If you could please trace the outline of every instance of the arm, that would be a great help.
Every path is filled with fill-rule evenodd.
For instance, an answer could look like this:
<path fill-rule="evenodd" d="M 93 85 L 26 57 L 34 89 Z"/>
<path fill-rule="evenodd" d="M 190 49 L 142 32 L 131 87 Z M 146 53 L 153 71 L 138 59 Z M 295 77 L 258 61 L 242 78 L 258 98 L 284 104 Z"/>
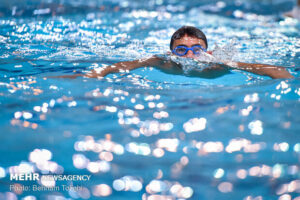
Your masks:
<path fill-rule="evenodd" d="M 81 74 L 67 75 L 57 77 L 59 78 L 72 78 L 70 79 L 76 78 L 80 76 L 82 76 L 90 78 L 101 78 L 109 74 L 114 73 L 124 72 L 128 71 L 142 67 L 149 66 L 156 66 L 161 67 L 164 65 L 162 60 L 155 56 L 151 56 L 153 57 L 148 58 L 131 61 L 127 61 L 116 63 L 112 65 L 92 70 L 86 74 Z"/>
<path fill-rule="evenodd" d="M 160 66 L 161 64 L 161 59 L 160 59 L 157 57 L 153 56 L 153 57 L 142 59 L 131 61 L 127 61 L 121 62 L 108 66 L 98 69 L 93 70 L 85 75 L 86 77 L 93 78 L 103 77 L 109 74 L 114 73 L 124 72 L 136 69 L 141 67 L 150 66 Z"/>
<path fill-rule="evenodd" d="M 225 62 L 226 65 L 233 68 L 239 69 L 250 72 L 256 74 L 266 76 L 268 76 L 274 79 L 285 78 L 295 78 L 283 67 L 276 66 L 264 64 L 256 64 L 237 62 Z"/>

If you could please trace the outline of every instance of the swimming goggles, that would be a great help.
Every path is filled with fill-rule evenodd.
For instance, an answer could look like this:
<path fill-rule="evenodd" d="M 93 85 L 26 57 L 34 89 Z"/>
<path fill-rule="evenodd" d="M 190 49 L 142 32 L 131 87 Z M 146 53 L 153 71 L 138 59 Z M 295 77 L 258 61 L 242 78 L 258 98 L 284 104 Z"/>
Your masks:
<path fill-rule="evenodd" d="M 189 50 L 191 50 L 195 55 L 199 55 L 202 51 L 206 52 L 207 50 L 203 47 L 200 45 L 195 45 L 190 48 L 182 45 L 178 46 L 172 50 L 172 54 L 173 53 L 178 56 L 182 56 L 186 55 Z"/>

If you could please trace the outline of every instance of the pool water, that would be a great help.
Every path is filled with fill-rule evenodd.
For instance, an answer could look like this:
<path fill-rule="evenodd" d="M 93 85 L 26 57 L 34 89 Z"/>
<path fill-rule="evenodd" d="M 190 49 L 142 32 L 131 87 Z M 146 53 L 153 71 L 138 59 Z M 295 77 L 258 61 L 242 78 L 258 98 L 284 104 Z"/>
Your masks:
<path fill-rule="evenodd" d="M 0 14 L 0 118 L 0 199 L 130 199 L 160 200 L 179 199 L 189 199 L 300 200 L 300 117 L 300 83 L 299 74 L 300 58 L 299 21 L 283 17 L 282 13 L 293 8 L 294 1 L 237 1 L 206 1 L 152 0 L 148 2 L 140 1 L 31 1 L 1 1 Z M 128 73 L 111 74 L 101 80 L 80 77 L 76 79 L 61 79 L 48 77 L 81 73 L 118 62 L 138 59 L 157 54 L 164 54 L 168 51 L 170 37 L 175 30 L 184 25 L 194 25 L 207 34 L 209 50 L 221 49 L 228 52 L 232 59 L 243 62 L 272 64 L 286 67 L 295 79 L 272 79 L 237 70 L 216 79 L 206 79 L 181 75 L 166 74 L 154 68 L 147 67 L 134 70 Z M 38 173 L 40 177 L 53 174 L 70 175 L 91 175 L 89 181 L 63 180 L 22 181 L 10 180 L 10 173 Z M 32 186 L 43 186 L 44 190 L 34 191 Z M 66 189 L 66 186 L 79 186 L 80 189 Z M 27 185 L 29 189 L 13 189 Z"/>

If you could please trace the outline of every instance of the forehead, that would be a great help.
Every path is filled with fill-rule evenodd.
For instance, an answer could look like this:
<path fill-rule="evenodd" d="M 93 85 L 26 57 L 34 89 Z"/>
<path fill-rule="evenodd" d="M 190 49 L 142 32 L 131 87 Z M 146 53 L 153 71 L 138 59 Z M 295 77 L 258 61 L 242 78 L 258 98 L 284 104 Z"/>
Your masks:
<path fill-rule="evenodd" d="M 206 47 L 205 42 L 201 39 L 195 37 L 191 37 L 191 36 L 186 35 L 181 38 L 176 40 L 174 40 L 174 44 L 173 47 L 175 47 L 179 45 L 193 46 L 194 45 L 199 44 L 204 47 Z"/>

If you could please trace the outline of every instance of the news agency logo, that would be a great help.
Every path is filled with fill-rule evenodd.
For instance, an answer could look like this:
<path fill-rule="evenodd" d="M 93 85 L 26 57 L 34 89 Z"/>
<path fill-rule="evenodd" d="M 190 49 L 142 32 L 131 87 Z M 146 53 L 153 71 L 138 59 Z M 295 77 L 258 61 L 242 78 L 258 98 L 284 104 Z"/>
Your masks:
<path fill-rule="evenodd" d="M 42 175 L 41 177 L 41 175 L 37 173 L 19 174 L 15 174 L 11 173 L 10 176 L 10 180 L 13 181 L 13 180 L 18 181 L 40 181 L 40 179 L 44 180 L 55 181 L 89 181 L 91 177 L 91 175 Z"/>
<path fill-rule="evenodd" d="M 41 180 L 39 178 L 39 174 L 37 173 L 20 174 L 12 174 L 11 172 L 10 177 L 11 182 L 12 180 L 21 181 L 37 181 Z"/>

